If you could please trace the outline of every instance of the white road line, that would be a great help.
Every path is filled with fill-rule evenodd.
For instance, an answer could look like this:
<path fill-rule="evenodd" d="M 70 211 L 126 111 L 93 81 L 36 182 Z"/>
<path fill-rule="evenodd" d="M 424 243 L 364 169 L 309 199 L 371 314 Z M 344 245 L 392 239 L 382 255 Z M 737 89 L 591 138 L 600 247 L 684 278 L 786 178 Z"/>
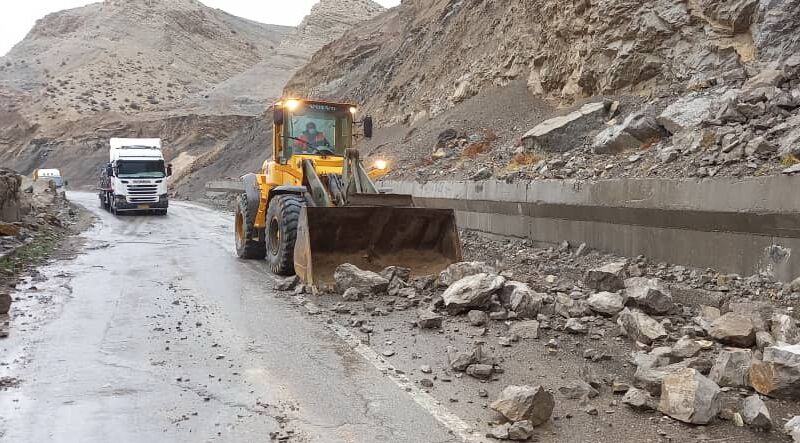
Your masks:
<path fill-rule="evenodd" d="M 363 358 L 390 379 L 424 409 L 456 436 L 466 443 L 490 443 L 491 441 L 486 438 L 479 432 L 445 407 L 441 403 L 428 393 L 420 389 L 404 374 L 398 374 L 394 371 L 394 367 L 369 346 L 363 343 L 346 328 L 334 322 L 330 322 L 325 325 L 345 342 Z M 317 312 L 323 311 L 305 298 L 304 305 Z"/>

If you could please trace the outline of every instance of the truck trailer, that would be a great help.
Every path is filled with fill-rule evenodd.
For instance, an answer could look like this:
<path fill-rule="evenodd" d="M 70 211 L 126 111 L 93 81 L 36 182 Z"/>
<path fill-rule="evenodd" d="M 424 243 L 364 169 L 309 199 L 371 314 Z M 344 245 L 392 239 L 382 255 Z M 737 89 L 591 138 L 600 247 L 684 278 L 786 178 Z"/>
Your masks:
<path fill-rule="evenodd" d="M 151 212 L 161 215 L 166 215 L 168 210 L 168 179 L 172 174 L 172 165 L 166 164 L 163 156 L 161 140 L 157 138 L 145 139 L 123 138 L 111 138 L 110 143 L 109 162 L 102 172 L 99 184 L 99 197 L 101 206 L 115 215 L 124 212 Z"/>

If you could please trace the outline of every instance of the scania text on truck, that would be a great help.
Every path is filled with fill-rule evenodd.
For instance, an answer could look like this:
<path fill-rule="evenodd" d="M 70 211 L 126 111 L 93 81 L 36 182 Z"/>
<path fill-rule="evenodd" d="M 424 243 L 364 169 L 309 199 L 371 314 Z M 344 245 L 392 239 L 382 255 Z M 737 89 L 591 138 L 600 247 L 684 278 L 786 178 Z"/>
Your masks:
<path fill-rule="evenodd" d="M 109 162 L 102 173 L 99 185 L 99 195 L 101 206 L 115 214 L 123 212 L 154 212 L 160 215 L 166 215 L 168 208 L 168 177 L 172 175 L 172 166 L 165 163 L 161 147 L 161 140 L 156 138 L 151 139 L 111 138 L 110 143 L 110 153 Z"/>

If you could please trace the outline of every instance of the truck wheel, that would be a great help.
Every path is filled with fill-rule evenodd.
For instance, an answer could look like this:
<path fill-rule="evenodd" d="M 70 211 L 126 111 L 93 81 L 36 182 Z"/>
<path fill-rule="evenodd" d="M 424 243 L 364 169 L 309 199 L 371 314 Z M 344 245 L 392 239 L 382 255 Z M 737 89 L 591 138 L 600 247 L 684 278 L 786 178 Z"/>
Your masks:
<path fill-rule="evenodd" d="M 264 259 L 266 254 L 266 244 L 262 230 L 255 229 L 254 225 L 256 214 L 248 212 L 247 197 L 243 194 L 236 200 L 235 225 L 235 236 L 236 252 L 238 257 L 244 259 Z M 260 240 L 253 240 L 257 236 Z M 163 214 L 166 215 L 166 209 Z"/>
<path fill-rule="evenodd" d="M 291 195 L 280 195 L 273 198 L 269 205 L 266 218 L 267 224 L 266 228 L 267 246 L 267 260 L 270 268 L 273 273 L 286 276 L 294 274 L 294 249 L 300 212 L 305 203 L 303 196 Z"/>

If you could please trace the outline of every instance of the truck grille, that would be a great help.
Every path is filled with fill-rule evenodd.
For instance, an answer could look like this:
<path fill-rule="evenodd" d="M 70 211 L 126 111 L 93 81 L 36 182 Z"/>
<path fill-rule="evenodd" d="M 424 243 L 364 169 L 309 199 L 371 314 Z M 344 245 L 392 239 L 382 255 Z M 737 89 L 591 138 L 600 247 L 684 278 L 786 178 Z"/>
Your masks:
<path fill-rule="evenodd" d="M 157 184 L 146 184 L 136 185 L 132 184 L 127 186 L 128 194 L 128 200 L 132 203 L 147 203 L 158 202 L 159 198 L 157 191 Z"/>

